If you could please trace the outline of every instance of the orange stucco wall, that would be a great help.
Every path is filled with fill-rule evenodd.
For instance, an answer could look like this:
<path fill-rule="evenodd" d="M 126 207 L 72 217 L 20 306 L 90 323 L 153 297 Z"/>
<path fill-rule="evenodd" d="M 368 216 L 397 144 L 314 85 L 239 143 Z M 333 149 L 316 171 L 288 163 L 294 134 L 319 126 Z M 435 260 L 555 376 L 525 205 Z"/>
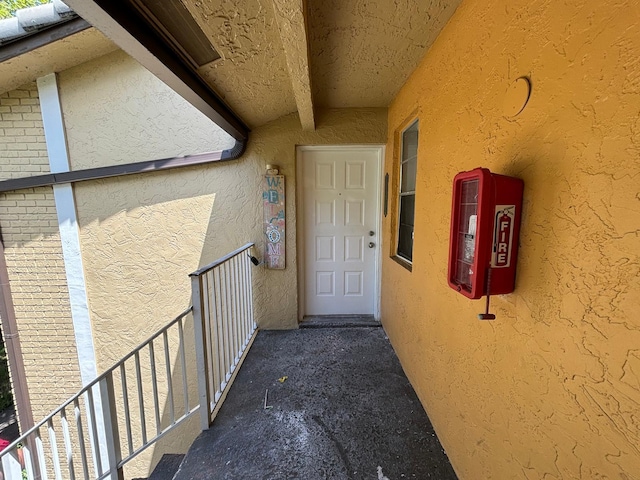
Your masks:
<path fill-rule="evenodd" d="M 384 255 L 382 309 L 383 324 L 461 479 L 640 479 L 640 182 L 640 2 L 632 1 L 465 0 L 390 107 L 386 171 L 397 180 L 397 140 L 400 129 L 415 117 L 420 119 L 414 260 L 411 272 Z M 475 315 L 484 309 L 484 300 L 470 301 L 446 286 L 452 179 L 456 173 L 479 166 L 524 179 L 525 189 L 516 292 L 492 299 L 496 321 L 480 322 Z M 509 85 L 523 74 L 531 78 L 532 96 L 525 110 L 513 120 L 503 117 L 503 101 Z M 384 225 L 386 246 L 393 242 L 394 202 Z"/>

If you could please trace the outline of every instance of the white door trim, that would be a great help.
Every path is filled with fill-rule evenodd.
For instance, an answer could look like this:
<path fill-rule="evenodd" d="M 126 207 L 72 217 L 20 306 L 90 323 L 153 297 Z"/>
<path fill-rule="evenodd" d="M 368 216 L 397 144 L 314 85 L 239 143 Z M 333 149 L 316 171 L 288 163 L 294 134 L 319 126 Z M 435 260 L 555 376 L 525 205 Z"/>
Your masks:
<path fill-rule="evenodd" d="M 298 320 L 301 321 L 305 314 L 305 251 L 306 243 L 303 219 L 301 217 L 304 211 L 304 201 L 303 182 L 301 163 L 301 152 L 308 151 L 342 151 L 373 150 L 377 152 L 378 172 L 376 195 L 377 212 L 376 217 L 376 249 L 374 269 L 375 273 L 374 286 L 374 318 L 380 322 L 381 272 L 381 254 L 383 249 L 382 238 L 382 210 L 383 162 L 385 150 L 385 145 L 373 144 L 362 144 L 358 145 L 334 145 L 296 146 L 296 238 L 298 289 Z"/>

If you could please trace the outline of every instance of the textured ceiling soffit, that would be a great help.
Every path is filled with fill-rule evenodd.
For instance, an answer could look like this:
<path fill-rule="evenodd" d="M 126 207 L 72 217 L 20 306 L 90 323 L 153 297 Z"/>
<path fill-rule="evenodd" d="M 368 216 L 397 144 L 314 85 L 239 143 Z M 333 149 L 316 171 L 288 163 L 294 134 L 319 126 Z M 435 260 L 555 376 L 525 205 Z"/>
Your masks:
<path fill-rule="evenodd" d="M 73 67 L 116 50 L 118 47 L 93 27 L 88 29 L 0 63 L 0 92 L 6 92 L 21 86 L 51 72 L 59 72 Z"/>
<path fill-rule="evenodd" d="M 230 107 L 239 116 L 251 127 L 255 127 L 295 111 L 296 106 L 283 49 L 273 11 L 272 0 L 187 0 L 185 4 L 222 58 L 199 69 L 199 73 Z"/>
<path fill-rule="evenodd" d="M 443 0 L 422 1 L 400 0 L 393 2 L 385 0 L 308 0 L 311 67 L 314 103 L 320 107 L 340 108 L 349 107 L 387 107 L 424 55 L 459 4 L 460 0 L 447 1 Z"/>

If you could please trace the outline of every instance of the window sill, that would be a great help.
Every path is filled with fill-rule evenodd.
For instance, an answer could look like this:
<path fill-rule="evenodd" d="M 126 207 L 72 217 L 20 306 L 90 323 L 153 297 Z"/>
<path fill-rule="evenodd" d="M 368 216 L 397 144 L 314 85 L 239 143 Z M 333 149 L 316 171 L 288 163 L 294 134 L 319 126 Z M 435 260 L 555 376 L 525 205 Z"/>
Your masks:
<path fill-rule="evenodd" d="M 411 272 L 412 270 L 412 263 L 399 256 L 395 255 L 390 257 L 391 259 L 406 269 Z"/>

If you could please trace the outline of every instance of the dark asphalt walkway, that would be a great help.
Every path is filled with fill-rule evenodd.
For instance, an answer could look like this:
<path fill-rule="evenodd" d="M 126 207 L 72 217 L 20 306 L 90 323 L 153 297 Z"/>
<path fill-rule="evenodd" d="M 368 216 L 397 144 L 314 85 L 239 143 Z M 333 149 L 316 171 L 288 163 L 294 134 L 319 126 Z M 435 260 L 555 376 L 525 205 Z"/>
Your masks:
<path fill-rule="evenodd" d="M 457 479 L 424 411 L 401 368 L 382 328 L 359 327 L 260 332 L 212 427 L 197 438 L 174 479 L 311 480 L 335 479 L 348 480 Z M 266 410 L 264 395 L 268 390 Z"/>

